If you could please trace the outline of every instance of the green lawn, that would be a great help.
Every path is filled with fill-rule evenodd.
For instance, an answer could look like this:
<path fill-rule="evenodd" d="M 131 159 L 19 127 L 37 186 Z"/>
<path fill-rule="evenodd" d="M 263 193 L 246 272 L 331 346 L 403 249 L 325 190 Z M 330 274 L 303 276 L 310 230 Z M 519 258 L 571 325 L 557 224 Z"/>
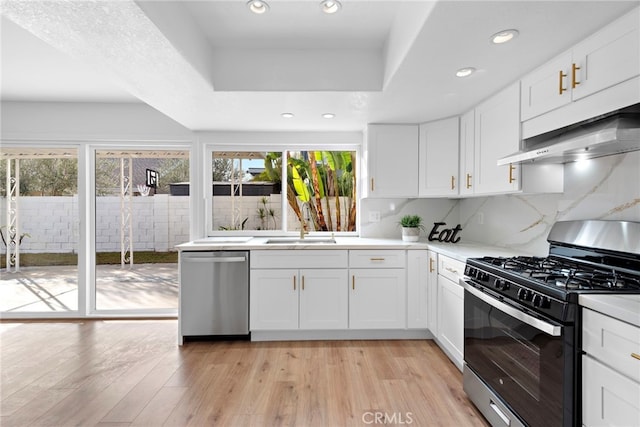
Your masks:
<path fill-rule="evenodd" d="M 32 266 L 74 265 L 78 264 L 78 258 L 77 254 L 71 253 L 22 253 L 20 256 L 20 265 L 25 267 Z M 134 264 L 159 263 L 178 263 L 178 252 L 165 252 L 141 251 L 139 252 L 134 252 Z M 120 252 L 102 252 L 96 254 L 96 264 L 120 264 Z M 4 268 L 6 265 L 6 254 L 2 254 L 0 261 L 0 267 Z"/>

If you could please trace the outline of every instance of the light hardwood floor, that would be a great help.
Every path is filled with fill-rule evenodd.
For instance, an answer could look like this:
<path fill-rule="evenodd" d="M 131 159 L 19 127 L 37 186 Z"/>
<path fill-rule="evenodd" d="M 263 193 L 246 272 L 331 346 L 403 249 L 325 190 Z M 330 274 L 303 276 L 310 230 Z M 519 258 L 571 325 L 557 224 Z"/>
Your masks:
<path fill-rule="evenodd" d="M 177 347 L 176 320 L 131 321 L 108 321 L 0 323 L 1 369 L 1 426 L 176 426 L 324 426 L 408 425 L 419 426 L 486 426 L 485 421 L 468 400 L 462 389 L 460 373 L 433 342 L 426 340 L 402 341 L 221 342 L 190 342 L 181 347 Z"/>

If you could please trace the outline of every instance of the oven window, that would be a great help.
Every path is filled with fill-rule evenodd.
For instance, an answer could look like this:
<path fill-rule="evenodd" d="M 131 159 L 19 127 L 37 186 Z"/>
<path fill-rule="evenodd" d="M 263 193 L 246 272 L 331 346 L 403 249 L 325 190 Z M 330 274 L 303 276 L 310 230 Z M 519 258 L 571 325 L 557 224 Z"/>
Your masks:
<path fill-rule="evenodd" d="M 548 335 L 484 302 L 468 292 L 465 292 L 465 363 L 528 424 L 532 426 L 563 425 L 563 389 L 565 356 L 563 336 L 555 337 Z"/>

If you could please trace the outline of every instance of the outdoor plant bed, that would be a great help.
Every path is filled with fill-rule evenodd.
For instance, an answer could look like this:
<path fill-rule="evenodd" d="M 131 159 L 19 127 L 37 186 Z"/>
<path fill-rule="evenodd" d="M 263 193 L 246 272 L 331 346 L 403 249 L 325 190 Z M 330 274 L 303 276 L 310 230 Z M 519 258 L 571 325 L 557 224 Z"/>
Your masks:
<path fill-rule="evenodd" d="M 20 267 L 43 266 L 74 265 L 78 265 L 78 255 L 74 253 L 20 253 Z M 178 263 L 178 252 L 165 252 L 141 251 L 139 252 L 134 252 L 134 264 L 160 263 Z M 100 265 L 109 264 L 121 264 L 121 256 L 120 252 L 101 252 L 96 254 L 96 264 Z M 2 254 L 0 261 L 0 268 L 6 268 L 6 254 Z"/>

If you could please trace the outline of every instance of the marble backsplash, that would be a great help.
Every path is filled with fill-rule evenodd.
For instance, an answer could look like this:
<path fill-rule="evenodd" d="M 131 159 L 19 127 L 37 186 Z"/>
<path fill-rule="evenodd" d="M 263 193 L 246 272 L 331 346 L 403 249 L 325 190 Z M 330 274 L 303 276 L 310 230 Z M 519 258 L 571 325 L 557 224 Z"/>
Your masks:
<path fill-rule="evenodd" d="M 448 228 L 460 223 L 462 227 L 461 237 L 463 242 L 477 242 L 524 251 L 541 256 L 548 254 L 546 238 L 552 225 L 557 221 L 581 219 L 600 219 L 640 221 L 640 151 L 567 164 L 564 168 L 564 192 L 560 194 L 545 194 L 525 195 L 521 194 L 477 197 L 456 200 L 452 199 L 365 199 L 361 201 L 361 218 L 360 234 L 364 237 L 400 238 L 402 232 L 397 222 L 404 214 L 417 214 L 423 216 L 428 232 L 434 222 L 446 221 Z M 380 213 L 380 222 L 371 222 L 370 213 Z"/>

